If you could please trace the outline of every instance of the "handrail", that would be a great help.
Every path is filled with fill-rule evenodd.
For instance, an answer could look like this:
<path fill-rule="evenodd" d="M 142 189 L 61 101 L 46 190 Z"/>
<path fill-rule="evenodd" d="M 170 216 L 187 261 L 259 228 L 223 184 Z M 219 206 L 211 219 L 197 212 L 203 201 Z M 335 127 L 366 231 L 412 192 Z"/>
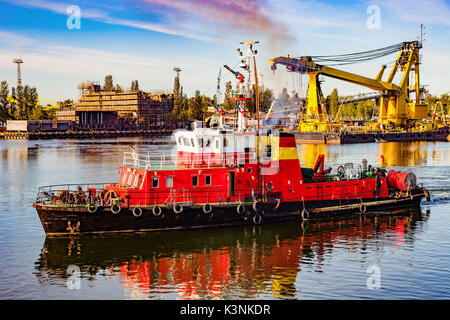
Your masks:
<path fill-rule="evenodd" d="M 220 153 L 212 155 L 210 154 L 193 153 L 188 157 L 173 157 L 169 154 L 165 153 L 154 153 L 140 154 L 132 152 L 125 152 L 123 159 L 123 166 L 130 166 L 143 169 L 151 169 L 160 170 L 170 166 L 175 167 L 179 166 L 188 167 L 208 167 L 206 168 L 215 167 L 224 167 L 228 165 L 238 165 L 243 164 L 247 161 L 251 163 L 256 161 L 256 152 L 229 154 Z"/>
<path fill-rule="evenodd" d="M 263 200 L 262 189 L 252 189 L 236 190 L 234 196 L 229 195 L 229 191 L 226 187 L 218 190 L 206 190 L 200 187 L 194 190 L 186 188 L 159 190 L 135 190 L 129 194 L 138 206 L 149 206 L 175 203 L 193 205 L 200 205 L 206 203 L 215 204 L 219 203 L 221 204 L 243 202 L 251 202 L 257 199 L 267 201 L 271 201 L 279 199 L 285 201 L 317 200 L 319 193 L 322 199 L 340 199 L 346 201 L 353 199 L 373 198 L 373 192 L 376 191 L 371 189 L 366 191 L 355 189 L 353 192 L 347 189 L 344 193 L 323 194 L 325 190 L 316 183 L 311 183 L 312 189 L 316 191 L 309 196 L 302 194 L 289 194 L 287 198 L 282 198 L 280 192 L 267 192 Z M 38 190 L 36 202 L 46 203 L 57 198 L 55 193 L 59 191 L 75 191 L 80 186 L 85 193 L 90 188 L 96 189 L 96 194 L 100 190 L 104 190 L 106 184 L 102 183 L 90 183 L 88 184 L 66 184 L 42 186 Z M 96 198 L 96 201 L 102 201 Z"/>

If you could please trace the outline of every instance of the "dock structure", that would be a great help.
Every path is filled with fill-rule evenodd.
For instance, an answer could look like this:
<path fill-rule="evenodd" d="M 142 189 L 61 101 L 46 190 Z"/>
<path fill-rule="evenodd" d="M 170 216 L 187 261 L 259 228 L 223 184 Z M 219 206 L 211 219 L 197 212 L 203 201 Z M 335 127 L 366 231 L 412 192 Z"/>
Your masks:
<path fill-rule="evenodd" d="M 115 130 L 117 131 L 109 130 L 81 131 L 51 131 L 47 132 L 37 131 L 8 131 L 0 132 L 0 139 L 13 140 L 27 140 L 50 139 L 78 139 L 101 138 L 131 137 L 162 137 L 171 135 L 172 131 L 164 129 L 162 130 Z"/>

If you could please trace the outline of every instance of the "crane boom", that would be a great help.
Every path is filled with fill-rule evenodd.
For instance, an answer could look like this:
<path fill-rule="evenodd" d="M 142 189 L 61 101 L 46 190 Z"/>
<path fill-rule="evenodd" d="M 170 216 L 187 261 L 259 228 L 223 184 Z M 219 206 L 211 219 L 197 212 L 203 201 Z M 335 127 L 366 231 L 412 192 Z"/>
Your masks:
<path fill-rule="evenodd" d="M 373 57 L 379 57 L 388 53 L 393 53 L 394 48 L 401 48 L 398 56 L 386 81 L 381 81 L 386 68 L 384 64 L 375 78 L 370 78 L 316 63 L 310 55 L 298 58 L 282 57 L 277 57 L 271 60 L 272 70 L 276 70 L 277 65 L 283 65 L 291 72 L 307 73 L 310 79 L 308 93 L 308 100 L 306 116 L 315 123 L 324 124 L 329 123 L 318 79 L 318 74 L 359 85 L 381 92 L 379 123 L 401 125 L 409 128 L 412 120 L 425 118 L 427 114 L 427 105 L 420 103 L 419 69 L 419 50 L 421 46 L 417 40 L 410 42 L 403 42 L 399 47 L 393 46 L 378 50 L 379 54 Z M 337 56 L 332 61 L 346 62 L 350 61 L 357 62 L 368 60 L 369 52 Z M 403 73 L 399 84 L 394 84 L 392 81 L 399 70 Z M 415 82 L 413 87 L 409 85 L 409 75 L 413 70 L 415 74 Z M 409 98 L 410 89 L 415 92 L 415 101 Z M 359 54 L 360 60 L 354 59 Z"/>
<path fill-rule="evenodd" d="M 344 71 L 323 65 L 317 64 L 309 57 L 294 58 L 286 57 L 276 57 L 269 62 L 272 64 L 272 70 L 276 70 L 276 65 L 279 64 L 286 66 L 287 69 L 292 72 L 309 73 L 316 72 L 319 74 L 329 76 L 329 77 L 353 83 L 358 85 L 365 86 L 373 90 L 389 90 L 393 91 L 402 89 L 400 87 L 392 83 L 384 82 L 377 78 L 373 79 L 352 73 Z"/>
<path fill-rule="evenodd" d="M 245 76 L 240 73 L 236 71 L 235 71 L 228 66 L 226 65 L 223 66 L 232 73 L 233 73 L 237 80 L 239 80 L 240 83 L 243 83 Z"/>

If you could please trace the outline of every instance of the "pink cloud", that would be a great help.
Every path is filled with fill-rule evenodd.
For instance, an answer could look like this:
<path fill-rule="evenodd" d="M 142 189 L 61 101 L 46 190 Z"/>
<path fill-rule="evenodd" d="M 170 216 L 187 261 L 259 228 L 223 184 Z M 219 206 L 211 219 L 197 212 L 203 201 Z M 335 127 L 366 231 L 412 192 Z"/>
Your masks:
<path fill-rule="evenodd" d="M 231 0 L 173 0 L 169 1 L 165 0 L 143 0 L 147 5 L 148 9 L 156 8 L 153 6 L 163 7 L 171 9 L 173 14 L 179 17 L 183 17 L 187 19 L 198 18 L 205 20 L 205 22 L 210 23 L 224 27 L 230 27 L 239 30 L 247 30 L 250 32 L 259 32 L 270 33 L 271 35 L 286 36 L 287 30 L 284 25 L 275 22 L 271 19 L 269 14 L 262 5 L 262 1 L 254 0 L 243 0 L 239 1 Z"/>

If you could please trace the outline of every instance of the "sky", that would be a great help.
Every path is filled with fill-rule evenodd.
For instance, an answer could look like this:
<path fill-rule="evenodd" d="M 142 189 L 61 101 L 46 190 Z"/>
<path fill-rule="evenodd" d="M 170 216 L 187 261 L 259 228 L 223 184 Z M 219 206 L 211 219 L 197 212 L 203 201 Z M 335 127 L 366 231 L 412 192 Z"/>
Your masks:
<path fill-rule="evenodd" d="M 434 95 L 450 92 L 450 1 L 438 0 L 357 1 L 279 0 L 122 0 L 73 1 L 39 0 L 0 0 L 0 80 L 7 80 L 11 87 L 16 84 L 16 66 L 11 60 L 19 57 L 25 62 L 21 65 L 23 83 L 37 88 L 40 96 L 53 101 L 79 98 L 78 85 L 85 80 L 103 83 L 105 75 L 112 74 L 114 83 L 129 89 L 133 80 L 138 80 L 142 90 L 172 90 L 175 74 L 173 67 L 181 68 L 180 79 L 185 93 L 192 96 L 196 89 L 211 97 L 215 94 L 219 69 L 225 64 L 235 68 L 240 61 L 236 48 L 246 49 L 238 42 L 253 40 L 261 41 L 254 47 L 258 50 L 257 63 L 261 83 L 278 93 L 284 87 L 304 95 L 308 77 L 288 73 L 281 67 L 274 73 L 270 68 L 269 60 L 277 56 L 287 55 L 294 56 L 342 54 L 376 49 L 406 41 L 417 40 L 420 34 L 420 23 L 426 25 L 420 70 L 421 83 Z M 393 55 L 372 61 L 339 67 L 343 70 L 374 78 L 382 65 L 392 63 L 397 57 Z M 354 95 L 371 91 L 363 87 L 323 77 L 322 89 L 327 96 L 336 86 L 340 95 Z M 222 89 L 226 81 L 233 80 L 233 75 L 222 68 Z"/>

